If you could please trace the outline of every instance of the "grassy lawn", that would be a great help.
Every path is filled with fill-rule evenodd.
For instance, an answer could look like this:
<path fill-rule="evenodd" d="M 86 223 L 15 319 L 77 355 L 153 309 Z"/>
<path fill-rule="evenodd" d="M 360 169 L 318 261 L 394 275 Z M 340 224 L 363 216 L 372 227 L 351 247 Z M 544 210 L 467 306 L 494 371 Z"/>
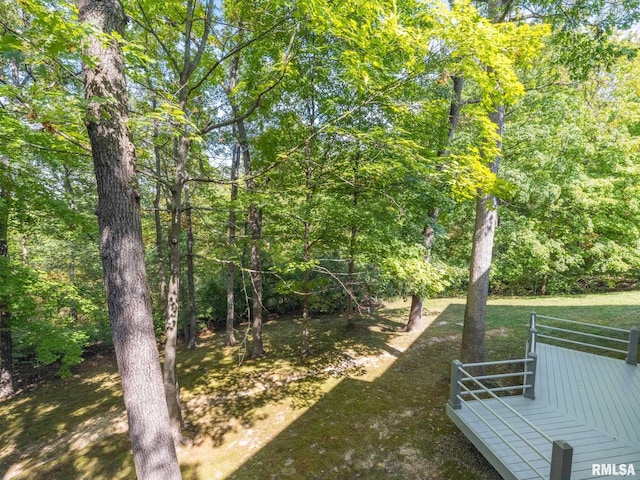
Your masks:
<path fill-rule="evenodd" d="M 344 329 L 346 320 L 336 315 L 312 320 L 313 357 L 303 361 L 297 353 L 302 331 L 296 319 L 270 321 L 265 326 L 267 356 L 259 361 L 244 360 L 239 367 L 240 348 L 223 348 L 221 334 L 203 336 L 196 351 L 181 350 L 179 370 L 186 434 L 194 443 L 178 448 L 184 479 L 388 479 L 500 479 L 497 474 L 444 415 L 444 406 L 448 395 L 450 362 L 458 356 L 464 308 L 464 299 L 435 299 L 426 303 L 426 329 L 410 334 L 399 332 L 409 312 L 407 303 L 392 303 L 361 319 L 355 332 Z M 85 362 L 72 379 L 51 381 L 0 403 L 0 479 L 125 479 L 135 477 L 128 441 L 126 422 L 114 358 L 104 357 Z M 514 358 L 523 354 L 530 310 L 546 315 L 622 327 L 640 326 L 640 295 L 637 291 L 611 294 L 567 297 L 505 298 L 490 301 L 487 322 L 487 359 Z"/>

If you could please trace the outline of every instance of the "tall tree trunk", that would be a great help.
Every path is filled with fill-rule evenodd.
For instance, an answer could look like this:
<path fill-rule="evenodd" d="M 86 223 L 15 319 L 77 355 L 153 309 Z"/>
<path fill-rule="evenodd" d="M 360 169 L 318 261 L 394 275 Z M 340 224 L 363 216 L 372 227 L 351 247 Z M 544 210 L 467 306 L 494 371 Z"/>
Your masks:
<path fill-rule="evenodd" d="M 495 230 L 497 223 L 497 203 L 494 195 L 479 192 L 476 202 L 476 215 L 466 305 L 465 311 L 461 352 L 461 361 L 466 362 L 484 362 L 484 339 L 486 312 L 486 306 L 489 290 L 489 279 Z M 504 107 L 500 106 L 490 117 L 495 126 L 500 139 L 497 142 L 498 151 L 501 151 L 502 145 L 501 137 L 504 124 Z M 498 155 L 490 164 L 490 169 L 494 174 L 498 174 L 500 159 Z"/>
<path fill-rule="evenodd" d="M 438 157 L 442 158 L 447 156 L 455 134 L 459 122 L 462 105 L 462 94 L 464 83 L 463 77 L 457 76 L 452 77 L 453 87 L 453 96 L 450 105 L 448 120 L 449 125 L 447 138 L 444 148 L 438 152 Z M 413 293 L 409 317 L 405 330 L 409 332 L 421 329 L 423 324 L 423 300 L 421 296 Z M 430 262 L 430 252 L 434 238 L 435 238 L 433 228 L 437 222 L 438 214 L 437 206 L 431 216 L 432 226 L 427 225 L 423 232 L 425 244 L 429 253 L 425 260 L 426 264 Z"/>
<path fill-rule="evenodd" d="M 411 297 L 411 303 L 410 310 L 409 319 L 405 327 L 405 331 L 409 332 L 421 330 L 423 326 L 423 301 L 422 297 L 414 293 Z"/>
<path fill-rule="evenodd" d="M 12 333 L 9 321 L 10 319 L 9 299 L 4 296 L 0 296 L 0 398 L 8 397 L 14 394 L 13 355 Z M 4 271 L 8 271 L 8 227 L 10 207 L 10 186 L 9 163 L 8 157 L 0 156 L 0 269 Z M 3 279 L 4 282 L 9 279 Z"/>
<path fill-rule="evenodd" d="M 264 347 L 262 335 L 262 278 L 260 252 L 259 244 L 261 237 L 261 215 L 255 203 L 251 203 L 249 210 L 249 221 L 252 239 L 251 254 L 251 272 L 250 276 L 252 284 L 253 295 L 252 302 L 252 336 L 253 340 L 252 344 L 251 357 L 256 358 L 261 357 L 264 353 Z"/>
<path fill-rule="evenodd" d="M 236 201 L 238 197 L 238 175 L 242 153 L 242 146 L 239 139 L 238 127 L 235 123 L 233 126 L 233 135 L 236 140 L 232 153 L 230 177 L 231 182 L 230 199 L 230 206 L 228 214 L 228 239 L 229 251 L 232 256 L 227 265 L 227 307 L 225 337 L 225 346 L 232 346 L 236 345 L 235 332 L 235 271 L 236 267 L 233 258 L 235 258 L 236 234 Z M 231 105 L 234 116 L 237 116 L 237 108 L 233 99 L 233 93 L 237 86 L 238 77 L 240 62 L 240 56 L 235 54 L 230 63 L 229 74 L 229 82 L 225 89 L 228 98 Z M 241 21 L 238 26 L 242 29 Z"/>
<path fill-rule="evenodd" d="M 305 268 L 303 272 L 302 287 L 302 356 L 305 357 L 311 354 L 309 320 L 310 322 L 310 297 L 311 293 L 309 283 L 310 272 L 308 266 L 311 259 L 311 223 L 310 218 L 304 218 L 303 245 L 303 261 L 305 264 Z M 311 141 L 308 141 L 305 146 L 305 202 L 307 212 L 307 216 L 311 216 L 312 187 L 311 183 L 312 177 L 312 148 Z M 312 120 L 311 125 L 314 125 Z"/>
<path fill-rule="evenodd" d="M 347 313 L 347 329 L 352 330 L 356 328 L 355 319 L 355 285 L 355 249 L 358 230 L 356 225 L 352 225 L 350 233 L 349 251 L 349 255 L 347 277 L 347 303 L 346 307 Z"/>
<path fill-rule="evenodd" d="M 261 268 L 260 245 L 262 233 L 262 215 L 256 202 L 252 198 L 248 211 L 248 221 L 251 239 L 250 264 L 250 278 L 252 286 L 252 302 L 251 309 L 252 339 L 251 358 L 258 358 L 264 355 L 264 345 L 262 337 L 262 312 L 263 308 L 262 297 L 262 285 L 263 281 Z M 226 89 L 233 116 L 237 118 L 234 131 L 237 136 L 240 156 L 246 177 L 245 184 L 248 194 L 253 195 L 256 191 L 255 181 L 253 177 L 253 168 L 248 137 L 244 120 L 240 116 L 238 107 L 233 98 L 233 91 L 237 83 L 240 62 L 240 58 L 237 54 L 231 61 L 229 76 L 229 84 Z M 229 264 L 227 274 L 227 337 L 232 329 L 233 313 L 229 304 L 233 296 L 232 274 L 233 264 Z M 229 212 L 229 239 L 235 243 L 235 211 Z M 237 197 L 237 185 L 234 181 L 232 185 L 232 201 Z M 232 170 L 232 180 L 235 174 Z M 233 219 L 233 228 L 230 226 Z M 242 28 L 242 22 L 238 25 Z M 235 176 L 237 179 L 237 169 Z"/>
<path fill-rule="evenodd" d="M 311 354 L 310 329 L 309 325 L 310 317 L 310 294 L 311 294 L 309 286 L 309 268 L 306 266 L 303 272 L 302 287 L 302 346 L 301 353 L 303 357 L 305 357 Z M 309 221 L 304 221 L 304 234 L 303 261 L 307 264 L 310 260 L 311 255 L 310 242 L 310 235 L 311 225 Z"/>
<path fill-rule="evenodd" d="M 353 170 L 353 187 L 352 200 L 353 212 L 351 220 L 349 247 L 349 254 L 347 280 L 347 328 L 351 330 L 355 328 L 355 320 L 354 318 L 355 310 L 354 306 L 355 302 L 355 259 L 358 228 L 356 220 L 355 210 L 358 206 L 360 193 L 359 186 L 360 151 L 358 150 L 355 156 Z"/>
<path fill-rule="evenodd" d="M 231 191 L 230 195 L 231 205 L 228 218 L 228 237 L 229 249 L 232 255 L 235 255 L 236 233 L 236 214 L 235 205 L 238 195 L 238 185 L 237 180 L 241 154 L 240 145 L 236 144 L 233 151 L 231 170 Z M 235 281 L 235 263 L 232 258 L 227 265 L 227 310 L 225 340 L 225 346 L 233 346 L 236 344 L 234 324 L 235 322 L 235 297 L 234 293 Z"/>
<path fill-rule="evenodd" d="M 229 249 L 232 255 L 235 256 L 236 234 L 236 210 L 235 203 L 238 198 L 238 171 L 240 168 L 240 155 L 241 145 L 235 144 L 233 151 L 233 157 L 231 161 L 231 208 L 229 208 Z M 236 317 L 235 296 L 234 292 L 235 284 L 235 272 L 236 266 L 234 260 L 229 260 L 227 267 L 227 322 L 224 343 L 227 347 L 233 347 L 236 343 L 235 331 L 234 326 Z"/>
<path fill-rule="evenodd" d="M 192 349 L 196 348 L 197 332 L 196 303 L 195 292 L 194 263 L 194 239 L 192 223 L 192 209 L 190 205 L 187 205 L 186 209 L 187 239 L 187 276 L 188 294 L 189 310 L 188 337 L 186 338 L 187 348 Z"/>
<path fill-rule="evenodd" d="M 107 303 L 113 335 L 113 339 L 127 413 L 137 478 L 145 480 L 181 479 L 180 472 L 169 420 L 167 405 L 162 386 L 162 376 L 156 343 L 144 261 L 144 250 L 140 211 L 140 195 L 137 187 L 135 151 L 128 128 L 126 80 L 122 53 L 116 39 L 108 41 L 96 35 L 91 35 L 85 45 L 85 55 L 95 63 L 82 65 L 87 106 L 86 125 L 91 143 L 98 194 L 97 212 L 100 235 L 100 253 L 103 266 Z M 113 32 L 124 35 L 125 15 L 120 2 L 113 0 L 79 0 L 79 21 L 94 24 L 98 31 L 109 35 Z"/>
<path fill-rule="evenodd" d="M 161 152 L 159 145 L 157 144 L 159 135 L 158 121 L 154 119 L 153 135 L 154 147 L 155 171 L 156 179 L 154 201 L 153 199 L 155 232 L 155 242 L 157 261 L 157 265 L 159 284 L 160 302 L 162 313 L 162 318 L 166 320 L 167 316 L 166 310 L 167 304 L 167 281 L 166 272 L 164 240 L 162 220 L 160 212 L 160 206 L 162 195 L 162 184 L 160 180 L 162 175 Z M 156 103 L 154 98 L 153 103 L 153 108 L 156 109 Z"/>
<path fill-rule="evenodd" d="M 180 404 L 180 396 L 176 366 L 177 358 L 177 339 L 179 312 L 181 255 L 180 244 L 183 201 L 182 196 L 187 174 L 187 163 L 191 146 L 189 124 L 186 120 L 178 120 L 175 125 L 176 131 L 174 141 L 174 176 L 170 189 L 170 205 L 171 217 L 169 247 L 169 279 L 167 293 L 167 305 L 165 322 L 166 336 L 163 374 L 165 391 L 174 438 L 182 441 L 182 414 Z M 206 10 L 203 19 L 203 31 L 196 44 L 192 35 L 194 23 L 202 20 L 194 18 L 196 1 L 188 0 L 186 7 L 186 16 L 184 22 L 184 39 L 181 50 L 183 61 L 178 76 L 178 85 L 177 102 L 181 112 L 185 115 L 189 115 L 190 80 L 200 63 L 211 31 L 215 0 L 206 0 L 205 5 Z"/>
<path fill-rule="evenodd" d="M 256 358 L 261 357 L 264 353 L 264 346 L 262 336 L 262 277 L 260 251 L 260 245 L 262 230 L 262 224 L 261 213 L 254 199 L 249 205 L 248 217 L 251 239 L 251 268 L 250 277 L 252 285 L 252 342 L 251 357 Z M 246 178 L 246 187 L 249 194 L 255 193 L 255 182 L 253 178 L 253 168 L 249 148 L 248 139 L 244 123 L 241 119 L 237 123 L 238 135 Z"/>
<path fill-rule="evenodd" d="M 181 244 L 180 240 L 181 234 L 182 196 L 183 185 L 182 180 L 182 158 L 185 163 L 188 149 L 186 138 L 182 137 L 177 141 L 176 168 L 176 179 L 171 188 L 171 200 L 169 206 L 171 214 L 169 241 L 169 275 L 165 324 L 165 340 L 163 374 L 165 393 L 175 441 L 181 440 L 182 422 L 179 387 L 177 375 L 177 341 L 179 316 L 181 261 Z"/>
<path fill-rule="evenodd" d="M 417 331 L 422 329 L 424 325 L 423 318 L 423 299 L 418 295 L 414 294 L 412 297 L 409 320 L 405 328 L 407 332 Z M 424 245 L 426 250 L 424 260 L 427 265 L 431 262 L 431 251 L 435 235 L 434 227 L 427 225 L 423 231 Z M 440 209 L 435 208 L 431 216 L 431 221 L 434 226 L 437 221 Z"/>

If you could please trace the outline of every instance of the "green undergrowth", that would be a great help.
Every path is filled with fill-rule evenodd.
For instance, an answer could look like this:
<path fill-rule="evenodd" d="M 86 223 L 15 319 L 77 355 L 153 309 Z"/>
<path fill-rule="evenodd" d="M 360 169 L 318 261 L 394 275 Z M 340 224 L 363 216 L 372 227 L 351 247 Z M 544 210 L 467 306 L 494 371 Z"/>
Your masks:
<path fill-rule="evenodd" d="M 401 331 L 409 311 L 406 303 L 395 302 L 359 319 L 356 330 L 346 330 L 346 319 L 338 315 L 311 320 L 313 356 L 300 357 L 301 325 L 295 318 L 270 321 L 264 327 L 267 354 L 259 360 L 243 359 L 244 347 L 223 347 L 221 333 L 202 335 L 197 349 L 179 351 L 179 375 L 188 443 L 178 448 L 184 479 L 395 479 L 496 480 L 500 478 L 446 417 L 444 409 L 449 389 L 450 364 L 459 354 L 464 306 L 462 299 L 435 299 L 426 303 L 424 330 L 410 334 Z M 26 391 L 0 404 L 0 479 L 125 479 L 135 477 L 114 358 L 103 355 L 83 364 L 72 378 L 53 381 Z M 629 327 L 640 324 L 640 295 L 634 292 L 588 296 L 493 299 L 487 312 L 487 360 L 522 357 L 530 312 L 606 325 Z"/>

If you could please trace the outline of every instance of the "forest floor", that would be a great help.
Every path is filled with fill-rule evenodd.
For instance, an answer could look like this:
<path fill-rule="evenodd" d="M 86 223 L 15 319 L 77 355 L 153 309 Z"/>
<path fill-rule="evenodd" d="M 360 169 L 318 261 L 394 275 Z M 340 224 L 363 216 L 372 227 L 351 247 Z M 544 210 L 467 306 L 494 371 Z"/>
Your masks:
<path fill-rule="evenodd" d="M 404 302 L 391 303 L 359 319 L 356 331 L 347 331 L 344 316 L 324 316 L 311 321 L 313 356 L 303 360 L 299 354 L 301 328 L 297 319 L 271 320 L 263 327 L 268 355 L 258 360 L 241 359 L 243 348 L 224 348 L 220 332 L 202 335 L 197 350 L 180 350 L 179 374 L 186 434 L 192 441 L 178 449 L 184 479 L 390 479 L 499 480 L 499 476 L 446 417 L 444 407 L 448 396 L 451 361 L 458 357 L 464 308 L 463 299 L 437 299 L 427 302 L 424 330 L 413 333 L 401 332 L 409 311 Z M 126 479 L 135 477 L 127 434 L 127 426 L 114 358 L 108 355 L 88 359 L 71 379 L 54 380 L 27 390 L 0 404 L 0 479 Z M 488 359 L 517 358 L 523 355 L 530 310 L 547 315 L 626 327 L 640 324 L 640 296 L 637 291 L 589 296 L 492 299 L 488 308 L 486 346 Z"/>

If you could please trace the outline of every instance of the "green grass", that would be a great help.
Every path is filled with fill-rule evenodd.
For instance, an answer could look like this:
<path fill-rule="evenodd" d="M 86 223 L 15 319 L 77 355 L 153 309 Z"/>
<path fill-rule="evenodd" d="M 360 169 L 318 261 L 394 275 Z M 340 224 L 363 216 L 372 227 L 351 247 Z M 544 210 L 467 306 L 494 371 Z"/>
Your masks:
<path fill-rule="evenodd" d="M 311 320 L 314 355 L 303 361 L 299 355 L 301 328 L 297 319 L 270 321 L 265 327 L 267 356 L 259 361 L 244 360 L 239 367 L 240 348 L 223 348 L 221 334 L 204 335 L 195 351 L 181 350 L 179 370 L 186 433 L 194 444 L 178 448 L 184 479 L 355 479 L 500 479 L 497 474 L 444 415 L 444 406 L 448 395 L 450 362 L 458 356 L 464 308 L 463 299 L 435 299 L 426 303 L 427 326 L 421 333 L 401 333 L 409 309 L 403 302 L 393 303 L 361 319 L 357 330 L 345 330 L 346 319 L 335 315 Z M 0 479 L 131 479 L 134 474 L 115 362 L 108 356 L 86 362 L 74 377 L 41 385 L 0 404 Z M 640 296 L 637 291 L 613 294 L 565 297 L 503 298 L 491 300 L 487 315 L 487 360 L 522 356 L 530 310 L 545 315 L 623 327 L 640 326 Z"/>

